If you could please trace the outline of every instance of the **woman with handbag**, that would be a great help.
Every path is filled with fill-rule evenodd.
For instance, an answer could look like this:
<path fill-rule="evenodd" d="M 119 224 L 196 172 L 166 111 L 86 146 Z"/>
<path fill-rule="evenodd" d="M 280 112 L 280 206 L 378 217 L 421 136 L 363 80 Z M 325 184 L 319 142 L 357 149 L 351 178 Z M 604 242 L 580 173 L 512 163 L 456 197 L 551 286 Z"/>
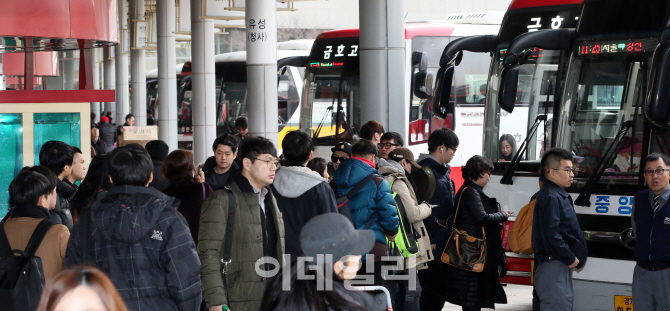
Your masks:
<path fill-rule="evenodd" d="M 483 308 L 494 308 L 494 303 L 507 303 L 506 295 L 498 279 L 498 265 L 502 248 L 502 242 L 500 232 L 501 228 L 500 223 L 505 222 L 512 213 L 508 211 L 499 211 L 498 204 L 494 198 L 490 198 L 482 191 L 490 179 L 490 173 L 493 169 L 493 164 L 489 159 L 476 155 L 469 159 L 462 169 L 462 175 L 465 182 L 456 195 L 457 206 L 453 229 L 441 260 L 447 263 L 447 286 L 445 290 L 445 299 L 452 304 L 460 305 L 464 311 L 477 311 Z M 473 241 L 472 236 L 478 240 L 471 244 L 467 240 Z"/>
<path fill-rule="evenodd" d="M 195 168 L 193 155 L 191 152 L 182 150 L 174 150 L 165 159 L 161 168 L 161 175 L 169 182 L 169 186 L 163 190 L 163 193 L 181 200 L 180 204 L 177 210 L 183 215 L 188 224 L 194 241 L 197 246 L 200 221 L 200 214 L 203 203 L 208 196 L 213 192 L 209 184 L 205 183 L 204 174 L 197 174 Z"/>

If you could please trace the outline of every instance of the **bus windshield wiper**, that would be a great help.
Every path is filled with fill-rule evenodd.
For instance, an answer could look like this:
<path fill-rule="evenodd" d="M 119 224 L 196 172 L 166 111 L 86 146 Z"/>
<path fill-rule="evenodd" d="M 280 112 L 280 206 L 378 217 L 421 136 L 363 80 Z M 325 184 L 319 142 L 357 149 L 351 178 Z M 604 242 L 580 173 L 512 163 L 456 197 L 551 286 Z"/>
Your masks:
<path fill-rule="evenodd" d="M 621 127 L 618 132 L 613 142 L 612 142 L 595 167 L 595 171 L 589 177 L 578 197 L 574 202 L 575 205 L 590 207 L 590 197 L 593 191 L 594 185 L 597 185 L 606 169 L 613 163 L 617 154 L 616 150 L 618 150 L 618 146 L 625 135 L 633 126 L 633 121 L 628 120 L 622 123 Z M 631 143 L 631 151 L 633 148 L 634 143 Z"/>
<path fill-rule="evenodd" d="M 547 114 L 543 115 L 537 115 L 536 119 L 531 127 L 528 132 L 526 138 L 521 145 L 519 149 L 514 156 L 510 165 L 499 183 L 503 184 L 512 185 L 513 183 L 513 175 L 517 168 L 521 160 L 522 156 L 525 152 L 531 139 L 535 134 L 538 128 L 541 121 L 547 121 Z"/>
<path fill-rule="evenodd" d="M 314 142 L 319 136 L 320 132 L 322 128 L 326 118 L 328 115 L 329 111 L 333 110 L 332 109 L 332 106 L 328 106 L 322 118 L 315 131 L 314 132 L 312 139 Z"/>

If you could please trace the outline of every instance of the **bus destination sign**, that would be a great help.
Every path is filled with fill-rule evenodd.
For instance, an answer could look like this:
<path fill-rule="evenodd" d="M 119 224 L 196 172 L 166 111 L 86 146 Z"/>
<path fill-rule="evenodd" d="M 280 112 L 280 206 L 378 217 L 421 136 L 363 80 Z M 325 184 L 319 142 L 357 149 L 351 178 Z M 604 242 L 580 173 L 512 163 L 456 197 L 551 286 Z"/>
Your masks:
<path fill-rule="evenodd" d="M 580 55 L 610 54 L 617 53 L 633 53 L 653 51 L 658 43 L 657 39 L 644 39 L 642 40 L 619 41 L 601 42 L 586 42 L 582 43 L 578 46 Z"/>

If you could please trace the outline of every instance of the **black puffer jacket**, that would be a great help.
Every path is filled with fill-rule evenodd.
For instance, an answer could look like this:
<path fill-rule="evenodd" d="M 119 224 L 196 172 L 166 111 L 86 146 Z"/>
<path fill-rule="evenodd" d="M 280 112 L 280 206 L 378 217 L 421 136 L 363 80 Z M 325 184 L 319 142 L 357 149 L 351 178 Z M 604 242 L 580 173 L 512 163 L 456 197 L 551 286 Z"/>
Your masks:
<path fill-rule="evenodd" d="M 479 273 L 471 272 L 447 266 L 447 286 L 444 291 L 446 300 L 451 303 L 463 306 L 486 308 L 494 308 L 494 303 L 507 303 L 506 296 L 497 276 L 498 255 L 502 248 L 502 242 L 500 234 L 500 224 L 508 219 L 506 213 L 498 210 L 498 205 L 495 198 L 490 198 L 484 193 L 482 188 L 470 180 L 466 180 L 456 196 L 456 205 L 460 201 L 456 217 L 455 228 L 466 231 L 470 235 L 482 239 L 482 226 L 486 235 L 486 247 L 487 257 L 484 270 Z"/>
<path fill-rule="evenodd" d="M 106 122 L 100 122 L 98 126 L 99 128 L 99 139 L 104 141 L 107 147 L 107 152 L 111 152 L 114 148 L 114 144 L 117 142 L 117 137 L 116 130 L 114 126 Z"/>
<path fill-rule="evenodd" d="M 57 185 L 57 202 L 55 208 L 52 210 L 50 210 L 51 220 L 58 224 L 62 224 L 66 226 L 72 232 L 73 226 L 72 212 L 70 208 L 70 202 L 76 192 L 76 188 L 63 181 L 59 179 Z"/>
<path fill-rule="evenodd" d="M 100 193 L 91 208 L 91 222 L 89 244 L 89 264 L 100 269 L 108 275 L 129 309 L 134 311 L 155 310 L 198 310 L 201 302 L 200 262 L 187 224 L 183 216 L 175 210 L 179 202 L 173 198 L 165 195 L 152 188 L 126 185 L 114 187 L 106 192 Z M 66 256 L 65 267 L 81 264 L 80 235 L 81 220 L 75 226 L 69 241 Z"/>

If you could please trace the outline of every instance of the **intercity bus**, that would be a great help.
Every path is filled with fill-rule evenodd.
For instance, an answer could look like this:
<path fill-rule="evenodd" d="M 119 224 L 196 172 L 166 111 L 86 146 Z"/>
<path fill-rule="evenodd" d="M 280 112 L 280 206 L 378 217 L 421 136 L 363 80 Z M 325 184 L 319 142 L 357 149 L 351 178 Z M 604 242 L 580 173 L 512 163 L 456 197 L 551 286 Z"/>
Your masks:
<path fill-rule="evenodd" d="M 492 180 L 484 191 L 499 201 L 502 207 L 518 212 L 531 198 L 513 194 L 519 193 L 517 189 L 538 189 L 537 178 L 529 184 L 501 187 L 499 181 L 509 162 L 504 162 L 499 142 L 502 135 L 507 134 L 514 138 L 518 150 L 526 138 L 526 134 L 540 111 L 551 118 L 560 83 L 565 75 L 565 70 L 559 72 L 560 63 L 567 63 L 568 51 L 554 51 L 535 49 L 530 52 L 526 61 L 520 68 L 518 92 L 516 94 L 515 108 L 512 113 L 499 109 L 497 101 L 504 57 L 511 42 L 519 35 L 536 32 L 543 29 L 563 29 L 576 27 L 578 19 L 581 0 L 541 1 L 516 0 L 511 3 L 503 21 L 498 35 L 487 35 L 473 36 L 453 41 L 445 48 L 440 61 L 440 69 L 437 74 L 433 106 L 434 113 L 443 118 L 450 118 L 452 114 L 459 114 L 453 103 L 454 89 L 451 80 L 461 74 L 461 65 L 470 56 L 466 51 L 492 55 L 486 93 L 487 108 L 480 107 L 477 113 L 488 116 L 479 136 L 484 142 L 484 154 L 495 162 L 495 170 L 492 175 Z M 508 274 L 501 282 L 531 285 L 532 256 L 512 253 L 507 243 L 508 230 L 514 226 L 513 217 L 505 225 L 503 232 L 503 243 L 507 250 Z M 535 134 L 527 149 L 531 158 L 538 159 L 543 151 L 543 142 L 549 143 L 549 139 L 544 139 L 544 127 Z"/>
<path fill-rule="evenodd" d="M 629 1 L 586 0 L 583 4 L 576 30 L 548 31 L 520 36 L 511 43 L 503 62 L 498 68 L 500 78 L 490 84 L 487 101 L 484 155 L 494 159 L 497 154 L 499 135 L 508 131 L 498 116 L 504 111 L 526 115 L 526 129 L 552 120 L 551 124 L 545 126 L 548 143 L 537 142 L 544 138 L 530 130 L 525 135 L 529 148 L 520 151 L 515 163 L 498 163 L 486 191 L 498 199 L 503 207 L 518 211 L 538 189 L 541 150 L 533 149 L 529 146 L 559 147 L 572 151 L 578 158 L 574 161 L 579 170 L 569 191 L 575 203 L 575 209 L 588 246 L 589 256 L 584 269 L 573 272 L 575 300 L 573 310 L 632 310 L 632 288 L 635 238 L 632 233 L 631 218 L 633 195 L 646 188 L 641 160 L 653 152 L 670 153 L 668 126 L 670 97 L 667 90 L 668 42 L 662 31 L 667 32 L 669 2 L 649 0 Z M 522 68 L 540 48 L 569 56 L 566 62 L 559 63 L 559 76 L 566 69 L 565 79 L 560 79 L 551 87 L 558 96 L 549 110 L 531 101 L 529 110 L 517 110 L 521 90 L 525 90 Z"/>
<path fill-rule="evenodd" d="M 437 70 L 442 49 L 451 41 L 460 37 L 483 34 L 494 34 L 498 32 L 503 12 L 480 12 L 449 15 L 445 21 L 413 22 L 405 23 L 405 99 L 400 106 L 379 107 L 379 111 L 387 110 L 392 114 L 403 114 L 404 130 L 400 133 L 404 141 L 404 146 L 410 148 L 416 155 L 427 152 L 427 139 L 431 132 L 444 126 L 454 129 L 460 137 L 466 137 L 452 163 L 453 176 L 456 181 L 461 179 L 459 169 L 463 160 L 470 156 L 481 153 L 481 132 L 483 121 L 484 93 L 480 91 L 485 89 L 489 60 L 489 55 L 477 54 L 468 55 L 461 65 L 465 68 L 455 80 L 457 111 L 458 116 L 446 120 L 435 118 L 431 112 L 431 98 L 422 99 L 416 96 L 412 83 L 417 74 L 430 75 Z M 359 42 L 359 28 L 324 32 L 315 39 L 309 58 L 309 66 L 306 70 L 303 96 L 300 128 L 313 134 L 316 147 L 315 155 L 328 158 L 332 146 L 341 141 L 352 142 L 362 124 L 368 121 L 360 119 L 360 72 L 358 52 Z"/>
<path fill-rule="evenodd" d="M 278 122 L 279 140 L 280 144 L 287 132 L 298 129 L 298 122 L 300 114 L 301 92 L 303 88 L 304 70 L 307 56 L 312 45 L 313 40 L 296 40 L 278 43 L 277 57 L 278 67 L 278 103 L 279 109 Z M 247 107 L 246 102 L 247 96 L 246 51 L 240 51 L 215 55 L 216 70 L 217 136 L 226 133 L 235 133 L 234 123 L 237 118 L 247 114 Z M 179 143 L 181 149 L 192 150 L 192 127 L 191 106 L 192 102 L 191 79 L 190 75 L 183 74 L 178 91 Z M 184 67 L 190 71 L 190 61 Z"/>

